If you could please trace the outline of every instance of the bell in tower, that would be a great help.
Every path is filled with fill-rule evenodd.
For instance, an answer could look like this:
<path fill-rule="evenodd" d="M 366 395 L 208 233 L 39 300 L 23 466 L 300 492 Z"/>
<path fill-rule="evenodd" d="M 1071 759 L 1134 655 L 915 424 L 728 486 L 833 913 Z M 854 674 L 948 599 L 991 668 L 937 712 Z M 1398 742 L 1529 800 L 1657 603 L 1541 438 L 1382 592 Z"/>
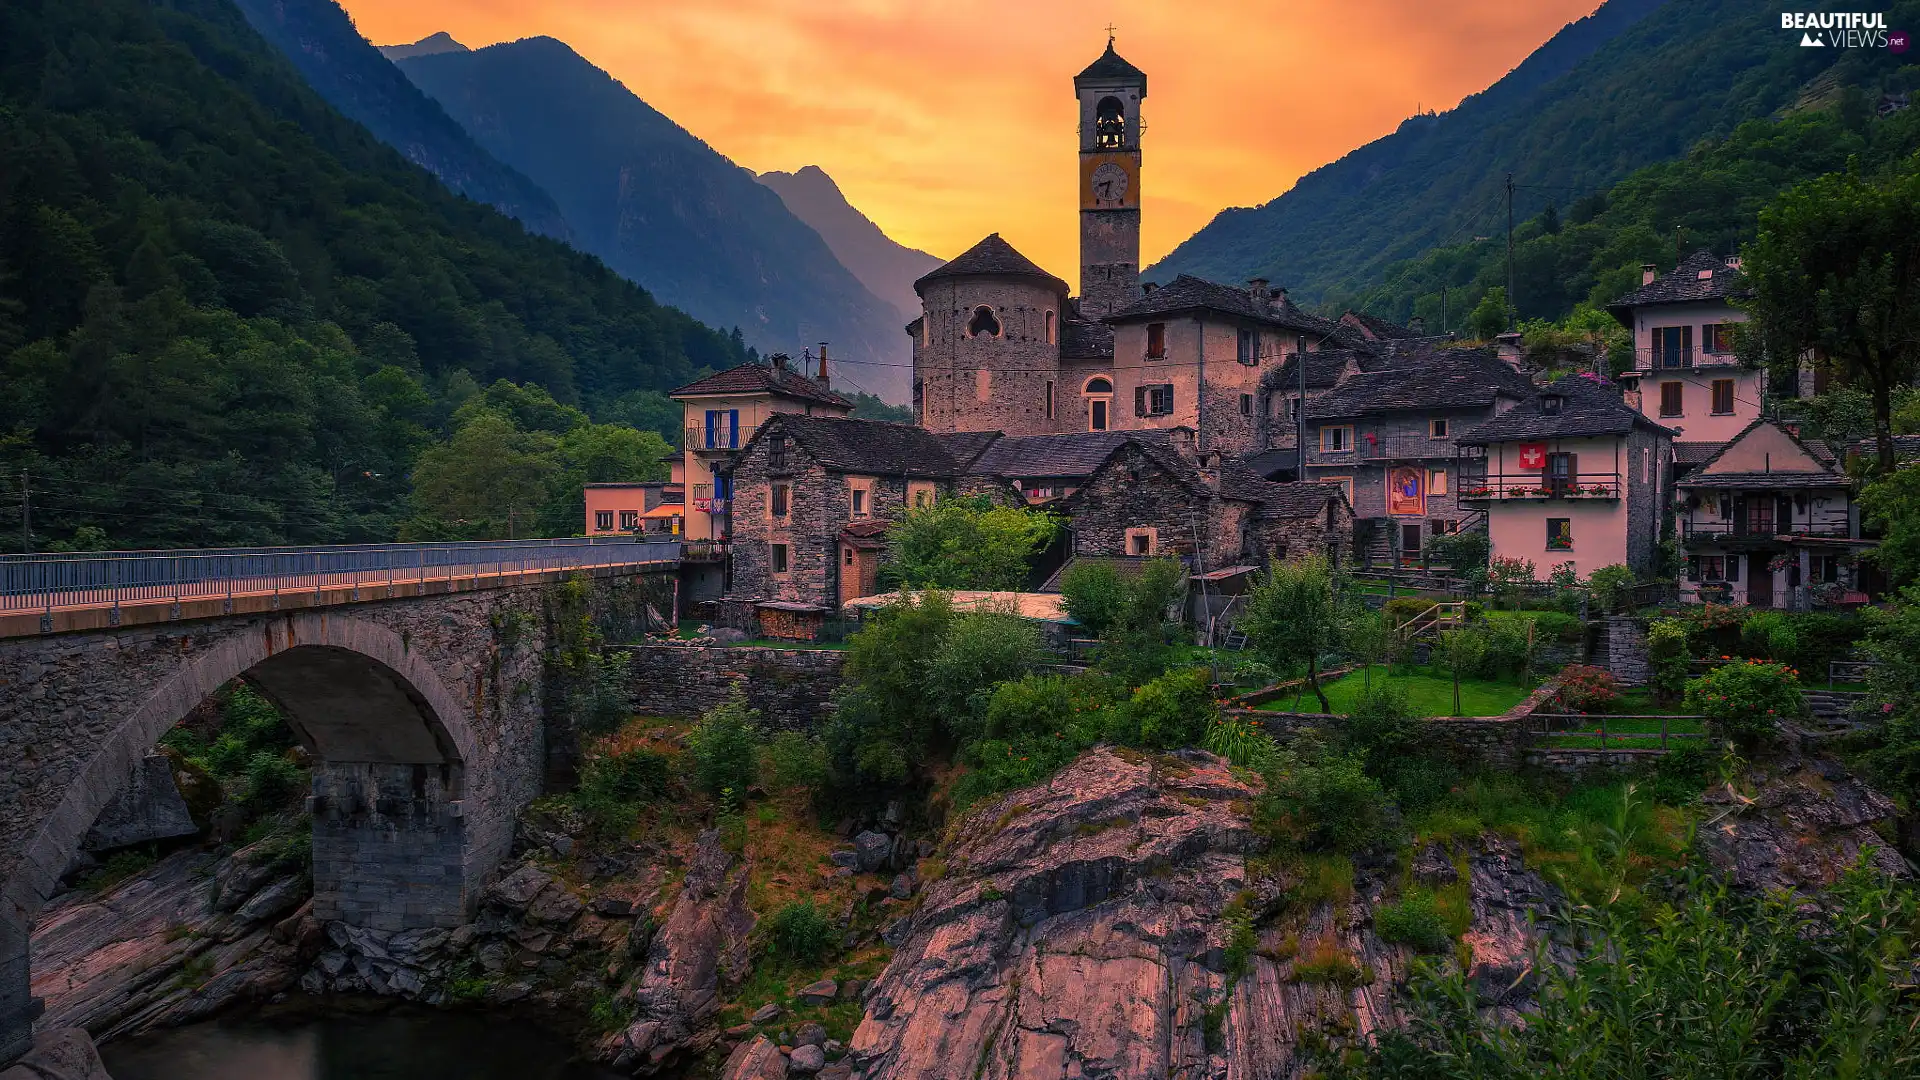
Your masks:
<path fill-rule="evenodd" d="M 1073 80 L 1080 107 L 1081 312 L 1095 319 L 1124 307 L 1138 297 L 1140 217 L 1140 106 L 1147 89 L 1145 74 L 1117 54 L 1111 35 L 1105 52 Z"/>

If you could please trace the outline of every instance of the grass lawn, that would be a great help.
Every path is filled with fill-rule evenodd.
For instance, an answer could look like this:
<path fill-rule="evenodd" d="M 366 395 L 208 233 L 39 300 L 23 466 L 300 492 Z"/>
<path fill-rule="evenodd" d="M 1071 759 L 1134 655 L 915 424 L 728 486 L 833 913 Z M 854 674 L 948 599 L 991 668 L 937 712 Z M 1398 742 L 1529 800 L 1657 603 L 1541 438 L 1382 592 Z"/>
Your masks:
<path fill-rule="evenodd" d="M 1453 682 L 1449 675 L 1426 668 L 1401 669 L 1391 674 L 1383 667 L 1374 667 L 1370 675 L 1375 684 L 1385 681 L 1405 689 L 1415 716 L 1453 716 Z M 1532 689 L 1515 683 L 1476 679 L 1462 679 L 1460 685 L 1461 716 L 1498 716 L 1524 701 Z M 1334 714 L 1343 714 L 1349 711 L 1367 682 L 1361 672 L 1357 671 L 1323 685 Z M 1259 708 L 1274 711 L 1318 711 L 1319 706 L 1310 689 L 1302 688 L 1299 694 L 1263 704 Z"/>

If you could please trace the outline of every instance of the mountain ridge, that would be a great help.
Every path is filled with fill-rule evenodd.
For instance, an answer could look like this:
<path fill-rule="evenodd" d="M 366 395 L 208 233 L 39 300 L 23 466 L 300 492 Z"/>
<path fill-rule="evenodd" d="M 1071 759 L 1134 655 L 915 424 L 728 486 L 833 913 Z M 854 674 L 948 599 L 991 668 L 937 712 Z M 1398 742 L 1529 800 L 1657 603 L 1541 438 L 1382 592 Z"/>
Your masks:
<path fill-rule="evenodd" d="M 758 181 L 776 192 L 791 212 L 819 233 L 839 260 L 876 296 L 894 305 L 906 322 L 920 314 L 920 303 L 912 282 L 946 261 L 925 251 L 900 244 L 850 202 L 830 175 L 817 165 L 807 165 L 794 172 L 772 171 L 759 174 Z"/>

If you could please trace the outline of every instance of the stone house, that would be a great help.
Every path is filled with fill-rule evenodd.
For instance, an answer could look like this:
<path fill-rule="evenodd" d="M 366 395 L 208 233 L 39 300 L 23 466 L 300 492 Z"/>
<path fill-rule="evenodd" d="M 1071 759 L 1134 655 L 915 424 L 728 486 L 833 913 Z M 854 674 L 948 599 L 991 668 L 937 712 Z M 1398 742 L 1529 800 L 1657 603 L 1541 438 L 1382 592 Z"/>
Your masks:
<path fill-rule="evenodd" d="M 777 412 L 842 416 L 852 412 L 852 403 L 828 387 L 826 348 L 822 346 L 817 377 L 794 369 L 784 354 L 773 354 L 766 364 L 750 363 L 719 371 L 671 391 L 669 396 L 683 404 L 684 435 L 681 452 L 671 463 L 671 482 L 680 485 L 687 499 L 685 536 L 693 540 L 726 540 L 730 533 L 731 496 L 726 468 L 733 454 L 749 442 L 760 425 Z"/>
<path fill-rule="evenodd" d="M 1688 557 L 1681 589 L 1682 600 L 1741 603 L 1756 607 L 1787 607 L 1804 611 L 1815 602 L 1839 602 L 1853 592 L 1863 602 L 1857 555 L 1872 542 L 1860 540 L 1859 512 L 1852 499 L 1853 483 L 1822 444 L 1802 440 L 1778 422 L 1762 419 L 1751 424 L 1678 482 L 1677 530 Z"/>
<path fill-rule="evenodd" d="M 1679 263 L 1672 274 L 1661 277 L 1652 263 L 1642 267 L 1642 284 L 1606 308 L 1633 335 L 1634 367 L 1620 376 L 1628 388 L 1627 400 L 1651 420 L 1675 432 L 1676 452 L 1682 463 L 1701 461 L 1761 416 L 1767 388 L 1766 372 L 1741 365 L 1734 351 L 1731 328 L 1749 317 L 1732 302 L 1748 293 L 1740 275 L 1738 259 L 1724 259 L 1700 250 Z"/>
<path fill-rule="evenodd" d="M 1627 405 L 1616 385 L 1595 375 L 1565 376 L 1523 402 L 1458 435 L 1463 448 L 1482 451 L 1484 456 L 1462 459 L 1460 502 L 1485 509 L 1493 556 L 1530 560 L 1542 578 L 1555 566 L 1570 563 L 1583 579 L 1601 567 L 1623 563 L 1644 574 L 1652 565 L 1666 507 L 1672 433 Z"/>
<path fill-rule="evenodd" d="M 1476 526 L 1479 513 L 1459 501 L 1457 435 L 1500 414 L 1534 394 L 1532 381 L 1485 349 L 1438 348 L 1407 356 L 1404 362 L 1347 375 L 1331 390 L 1307 400 L 1306 480 L 1336 484 L 1344 490 L 1359 524 L 1356 542 L 1363 558 L 1379 561 L 1416 558 L 1429 538 Z"/>

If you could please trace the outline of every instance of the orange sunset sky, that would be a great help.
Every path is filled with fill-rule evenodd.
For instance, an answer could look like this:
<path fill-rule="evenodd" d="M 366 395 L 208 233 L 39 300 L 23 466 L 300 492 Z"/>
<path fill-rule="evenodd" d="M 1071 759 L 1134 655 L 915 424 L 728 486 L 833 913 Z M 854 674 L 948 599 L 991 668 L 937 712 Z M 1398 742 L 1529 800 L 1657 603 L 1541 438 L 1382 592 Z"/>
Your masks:
<path fill-rule="evenodd" d="M 1143 174 L 1143 258 L 1155 261 L 1226 206 L 1261 204 L 1286 190 L 1298 176 L 1392 130 L 1417 109 L 1446 109 L 1499 78 L 1566 23 L 1593 11 L 1596 0 L 818 0 L 342 0 L 363 34 L 379 45 L 413 40 L 443 29 L 471 48 L 538 34 L 557 37 L 735 162 L 757 171 L 819 165 L 835 178 L 850 200 L 898 241 L 949 258 L 993 230 L 1069 281 L 1077 277 L 1073 76 L 1101 52 L 1108 22 L 1117 26 L 1117 49 L 1149 75 Z"/>

